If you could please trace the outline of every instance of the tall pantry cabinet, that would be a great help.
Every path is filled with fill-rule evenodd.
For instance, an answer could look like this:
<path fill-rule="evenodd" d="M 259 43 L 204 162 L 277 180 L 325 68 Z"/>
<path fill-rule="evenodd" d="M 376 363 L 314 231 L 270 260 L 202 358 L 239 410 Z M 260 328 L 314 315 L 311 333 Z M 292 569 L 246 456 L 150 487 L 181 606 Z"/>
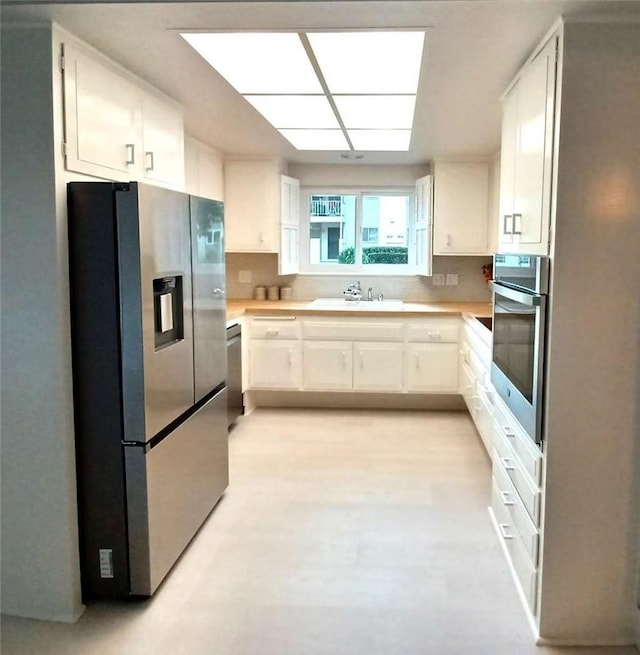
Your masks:
<path fill-rule="evenodd" d="M 505 98 L 502 156 L 500 252 L 548 254 L 552 263 L 548 304 L 539 552 L 535 601 L 527 610 L 540 642 L 567 645 L 634 644 L 639 636 L 638 590 L 640 453 L 637 419 L 639 410 L 640 342 L 632 336 L 640 324 L 640 130 L 640 22 L 559 20 L 518 75 Z M 516 575 L 518 562 L 510 560 Z"/>

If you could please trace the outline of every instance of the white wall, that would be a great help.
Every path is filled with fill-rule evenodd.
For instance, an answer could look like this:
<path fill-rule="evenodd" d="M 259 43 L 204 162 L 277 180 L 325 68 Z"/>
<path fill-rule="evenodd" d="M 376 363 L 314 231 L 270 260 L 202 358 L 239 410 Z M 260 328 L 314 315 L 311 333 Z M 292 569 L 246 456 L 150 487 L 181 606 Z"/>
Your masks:
<path fill-rule="evenodd" d="M 51 28 L 2 29 L 2 374 L 1 389 L 2 411 L 2 611 L 9 614 L 67 621 L 75 620 L 82 611 L 80 595 L 70 354 L 66 220 L 56 207 L 64 198 L 55 187 L 54 160 L 61 144 L 54 141 L 52 70 L 58 67 L 52 56 Z"/>
<path fill-rule="evenodd" d="M 561 86 L 561 119 L 556 147 L 557 185 L 553 249 L 546 430 L 546 490 L 542 571 L 541 637 L 557 642 L 591 644 L 634 643 L 637 572 L 640 380 L 638 331 L 640 319 L 640 24 L 568 24 L 565 28 Z"/>
<path fill-rule="evenodd" d="M 430 170 L 429 166 L 396 166 L 368 165 L 357 163 L 345 163 L 347 164 L 327 165 L 289 164 L 288 174 L 300 181 L 300 186 L 365 186 L 378 187 L 382 189 L 392 186 L 408 186 L 413 187 L 417 179 L 429 174 Z"/>

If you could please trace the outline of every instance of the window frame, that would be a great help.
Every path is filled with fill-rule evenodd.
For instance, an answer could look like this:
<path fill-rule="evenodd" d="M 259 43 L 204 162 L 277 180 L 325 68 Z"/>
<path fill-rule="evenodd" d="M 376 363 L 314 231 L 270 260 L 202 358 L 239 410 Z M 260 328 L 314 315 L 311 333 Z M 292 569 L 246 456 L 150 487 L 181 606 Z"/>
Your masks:
<path fill-rule="evenodd" d="M 356 186 L 344 187 L 333 185 L 329 186 L 305 186 L 300 188 L 300 254 L 299 273 L 308 275 L 375 276 L 411 276 L 416 275 L 415 248 L 414 249 L 416 217 L 415 206 L 416 201 L 415 188 L 411 186 L 380 187 L 376 186 Z M 309 240 L 310 228 L 310 199 L 312 195 L 334 196 L 338 195 L 343 196 L 352 195 L 356 196 L 355 243 L 356 261 L 361 261 L 363 246 L 362 221 L 363 196 L 407 196 L 409 203 L 407 234 L 408 264 L 341 264 L 337 263 L 311 264 L 309 260 L 310 254 Z"/>

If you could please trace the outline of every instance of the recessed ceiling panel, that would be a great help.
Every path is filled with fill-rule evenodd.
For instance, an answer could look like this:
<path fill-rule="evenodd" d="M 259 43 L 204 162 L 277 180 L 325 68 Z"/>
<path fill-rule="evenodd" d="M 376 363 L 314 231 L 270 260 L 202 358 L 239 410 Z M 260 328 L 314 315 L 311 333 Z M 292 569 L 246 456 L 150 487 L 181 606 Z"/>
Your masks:
<path fill-rule="evenodd" d="M 410 146 L 411 130 L 389 130 L 349 129 L 348 133 L 355 150 L 366 151 L 408 151 Z"/>
<path fill-rule="evenodd" d="M 295 147 L 299 150 L 350 150 L 349 146 L 341 130 L 337 129 L 320 130 L 304 129 L 282 129 L 278 131 Z"/>
<path fill-rule="evenodd" d="M 415 96 L 400 95 L 396 96 L 362 96 L 332 96 L 335 102 L 343 122 L 346 128 L 385 128 L 412 129 L 415 104 Z"/>
<path fill-rule="evenodd" d="M 297 33 L 194 33 L 180 34 L 208 63 L 238 91 L 243 94 L 257 94 L 261 93 L 274 94 L 303 94 L 308 93 L 322 94 L 323 90 L 314 71 Z"/>
<path fill-rule="evenodd" d="M 358 32 L 326 32 L 308 33 L 308 38 L 328 86 L 329 90 L 332 94 L 415 94 L 417 90 L 425 35 L 423 31 L 360 31 Z"/>
<path fill-rule="evenodd" d="M 248 95 L 244 97 L 276 128 L 328 128 L 341 129 L 338 122 L 326 96 L 257 95 L 259 96 Z"/>

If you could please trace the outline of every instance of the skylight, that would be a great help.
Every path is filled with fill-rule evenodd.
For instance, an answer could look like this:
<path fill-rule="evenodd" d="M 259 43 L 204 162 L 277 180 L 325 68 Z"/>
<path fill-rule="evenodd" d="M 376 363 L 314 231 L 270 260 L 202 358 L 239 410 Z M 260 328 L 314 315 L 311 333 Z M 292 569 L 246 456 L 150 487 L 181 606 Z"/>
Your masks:
<path fill-rule="evenodd" d="M 421 31 L 384 31 L 288 33 L 218 33 L 188 32 L 180 35 L 298 150 L 316 150 L 405 151 L 409 148 L 425 33 Z"/>

